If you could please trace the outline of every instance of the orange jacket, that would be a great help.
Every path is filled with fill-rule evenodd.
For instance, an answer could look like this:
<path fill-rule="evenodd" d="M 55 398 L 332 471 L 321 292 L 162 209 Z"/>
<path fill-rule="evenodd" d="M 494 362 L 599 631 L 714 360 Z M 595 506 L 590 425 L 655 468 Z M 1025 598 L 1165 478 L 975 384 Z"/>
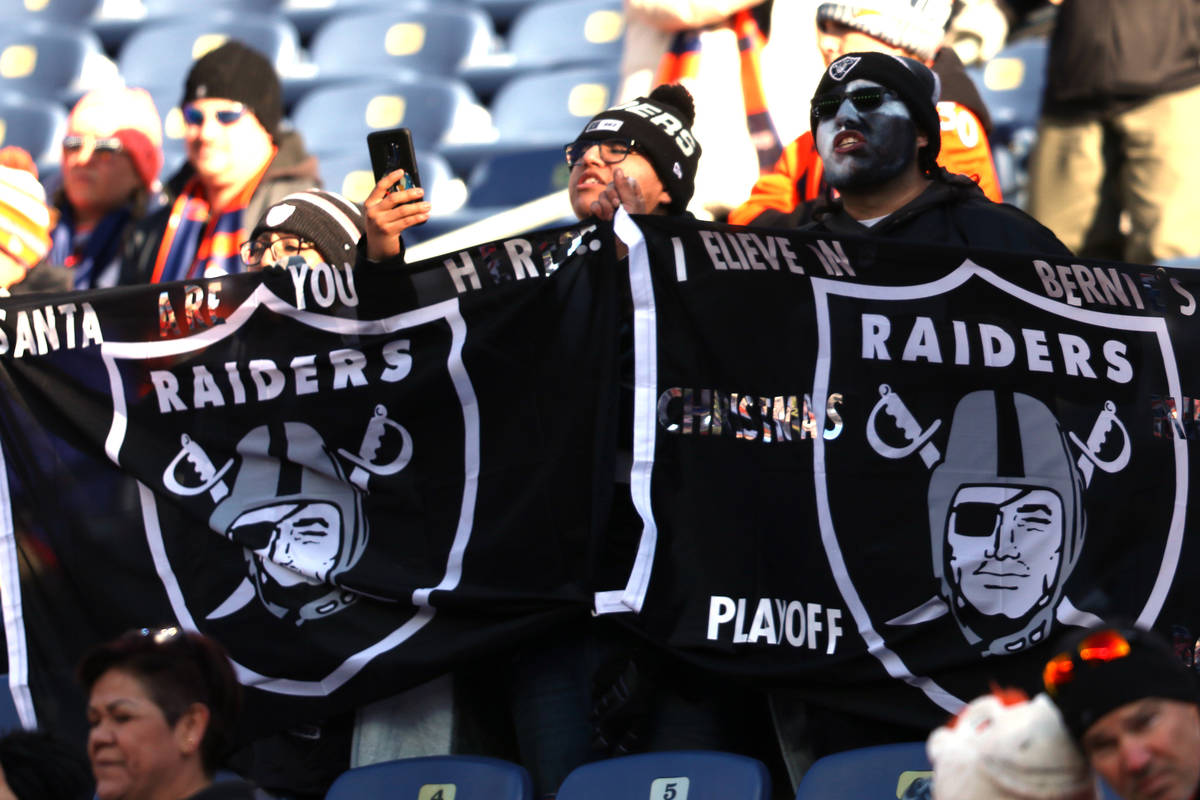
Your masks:
<path fill-rule="evenodd" d="M 822 164 L 810 132 L 806 132 L 788 145 L 770 173 L 760 176 L 753 188 L 749 199 L 730 213 L 728 220 L 730 224 L 770 226 L 794 225 L 808 219 L 808 214 L 786 220 L 801 205 L 814 202 L 825 188 Z M 950 100 L 937 105 L 941 126 L 941 147 L 937 162 L 949 171 L 966 175 L 976 181 L 989 199 L 1000 203 L 1002 198 L 986 134 L 977 116 L 965 106 Z"/>

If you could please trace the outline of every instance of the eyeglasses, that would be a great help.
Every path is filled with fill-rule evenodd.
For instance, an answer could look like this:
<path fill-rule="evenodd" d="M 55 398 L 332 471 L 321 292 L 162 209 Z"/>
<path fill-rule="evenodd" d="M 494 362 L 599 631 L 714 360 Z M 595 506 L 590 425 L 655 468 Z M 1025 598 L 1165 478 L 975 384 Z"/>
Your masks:
<path fill-rule="evenodd" d="M 269 251 L 272 257 L 272 264 L 281 262 L 291 256 L 300 255 L 303 250 L 314 247 L 313 243 L 295 235 L 283 235 L 272 241 L 256 238 L 245 242 L 241 245 L 240 252 L 242 260 L 247 266 L 256 267 L 261 265 L 265 254 Z"/>
<path fill-rule="evenodd" d="M 893 93 L 884 89 L 869 88 L 841 94 L 824 95 L 813 99 L 811 103 L 811 114 L 814 120 L 824 119 L 835 115 L 842 104 L 848 98 L 857 110 L 865 112 L 879 108 L 885 100 L 894 97 Z"/>
<path fill-rule="evenodd" d="M 1074 680 L 1077 665 L 1111 662 L 1128 656 L 1132 648 L 1130 641 L 1123 633 L 1114 629 L 1105 629 L 1089 635 L 1079 642 L 1074 652 L 1063 652 L 1050 659 L 1043 671 L 1043 682 L 1047 692 L 1051 697 L 1055 697 L 1061 687 Z"/>
<path fill-rule="evenodd" d="M 101 138 L 81 135 L 67 135 L 62 142 L 62 149 L 68 153 L 76 153 L 83 149 L 87 142 L 91 141 L 93 154 L 103 156 L 116 154 L 123 150 L 123 143 L 117 137 L 105 137 Z"/>
<path fill-rule="evenodd" d="M 246 107 L 239 104 L 236 108 L 217 110 L 214 115 L 219 123 L 224 126 L 232 125 L 240 119 L 246 111 Z M 189 104 L 182 107 L 181 111 L 186 124 L 190 126 L 201 126 L 204 122 L 207 113 L 193 104 Z"/>
<path fill-rule="evenodd" d="M 581 161 L 586 153 L 593 147 L 598 147 L 601 160 L 605 163 L 611 165 L 623 162 L 628 155 L 636 149 L 636 140 L 624 138 L 614 138 L 599 141 L 593 140 L 578 140 L 564 147 L 567 165 L 572 168 Z"/>

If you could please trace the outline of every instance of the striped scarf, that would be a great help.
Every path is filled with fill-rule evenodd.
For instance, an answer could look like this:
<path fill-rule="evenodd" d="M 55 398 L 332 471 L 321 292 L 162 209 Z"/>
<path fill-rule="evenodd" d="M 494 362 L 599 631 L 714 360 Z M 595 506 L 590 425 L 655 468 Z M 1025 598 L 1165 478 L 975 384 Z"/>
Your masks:
<path fill-rule="evenodd" d="M 761 53 L 765 40 L 757 21 L 747 8 L 738 12 L 722 25 L 731 27 L 736 33 L 738 42 L 744 103 L 748 130 L 758 156 L 760 173 L 769 173 L 782 153 L 782 144 L 767 107 L 761 69 Z M 670 48 L 661 61 L 654 85 L 677 83 L 682 79 L 697 76 L 701 54 L 701 35 L 707 28 L 684 30 L 675 35 Z"/>
<path fill-rule="evenodd" d="M 239 254 L 240 246 L 248 236 L 243 212 L 271 162 L 272 157 L 227 208 L 215 217 L 198 177 L 192 176 L 173 204 L 165 232 L 155 262 L 151 283 L 200 278 L 207 274 L 235 274 L 244 270 Z"/>

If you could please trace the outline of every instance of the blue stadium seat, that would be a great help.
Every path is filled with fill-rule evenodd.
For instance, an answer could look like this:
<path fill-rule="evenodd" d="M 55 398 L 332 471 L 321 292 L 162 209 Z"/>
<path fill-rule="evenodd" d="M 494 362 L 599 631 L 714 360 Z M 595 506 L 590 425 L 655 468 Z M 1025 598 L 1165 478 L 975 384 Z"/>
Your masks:
<path fill-rule="evenodd" d="M 127 83 L 136 86 L 178 87 L 181 92 L 192 62 L 229 39 L 237 39 L 264 54 L 276 67 L 277 71 L 283 71 L 298 60 L 299 39 L 295 30 L 283 17 L 234 12 L 227 9 L 218 9 L 200 16 L 174 18 L 159 22 L 148 23 L 130 35 L 121 48 L 118 57 L 118 66 Z"/>
<path fill-rule="evenodd" d="M 302 37 L 309 37 L 323 24 L 336 17 L 348 13 L 381 8 L 398 8 L 405 0 L 282 0 L 281 11 L 297 29 Z"/>
<path fill-rule="evenodd" d="M 48 0 L 38 3 L 30 3 L 25 0 L 0 0 L 0 19 L 34 19 L 81 24 L 90 18 L 100 5 L 102 0 Z"/>
<path fill-rule="evenodd" d="M 1035 142 L 1045 80 L 1048 40 L 1043 36 L 1032 36 L 1013 41 L 985 64 L 967 69 L 988 108 L 993 121 L 993 129 L 990 138 L 1002 191 L 1006 201 L 1024 207 L 1028 158 Z"/>
<path fill-rule="evenodd" d="M 575 68 L 518 76 L 502 86 L 490 104 L 495 139 L 487 144 L 449 143 L 441 150 L 459 174 L 469 174 L 470 169 L 483 159 L 503 153 L 527 150 L 534 146 L 564 145 L 576 137 L 590 118 L 613 104 L 619 81 L 619 69 L 615 66 Z"/>
<path fill-rule="evenodd" d="M 0 94 L 0 146 L 16 145 L 28 151 L 39 166 L 59 164 L 61 160 L 61 141 L 65 131 L 67 113 L 62 105 L 55 101 L 39 98 L 33 98 L 14 93 Z"/>
<path fill-rule="evenodd" d="M 932 769 L 926 754 L 924 741 L 859 748 L 819 758 L 804 775 L 799 784 L 796 800 L 830 800 L 834 798 L 860 798 L 864 800 L 896 800 L 903 797 L 915 781 L 929 778 Z"/>
<path fill-rule="evenodd" d="M 703 800 L 770 800 L 771 784 L 767 768 L 758 760 L 743 756 L 713 751 L 669 751 L 613 758 L 594 762 L 578 767 L 567 775 L 557 795 L 558 800 L 611 800 L 615 798 L 637 798 Z"/>
<path fill-rule="evenodd" d="M 21 729 L 22 727 L 9 685 L 9 674 L 0 675 L 0 713 L 0 735 L 13 730 Z"/>
<path fill-rule="evenodd" d="M 197 0 L 142 0 L 149 18 L 188 15 L 194 14 L 197 7 Z M 204 0 L 204 6 L 210 9 L 224 6 L 244 12 L 262 13 L 267 14 L 279 11 L 282 5 L 282 0 Z"/>
<path fill-rule="evenodd" d="M 473 117 L 486 120 L 486 111 L 476 103 L 469 89 L 457 80 L 411 74 L 403 77 L 357 81 L 315 89 L 305 95 L 292 110 L 291 120 L 301 132 L 310 150 L 316 153 L 348 150 L 357 147 L 365 148 L 365 136 L 371 131 L 403 126 L 411 129 L 416 149 L 434 150 L 452 137 L 455 126 L 486 127 L 483 123 L 469 124 Z"/>
<path fill-rule="evenodd" d="M 494 51 L 495 35 L 489 16 L 477 8 L 453 4 L 420 3 L 410 0 L 385 9 L 352 13 L 332 19 L 315 32 L 310 47 L 310 56 L 319 77 L 334 75 L 352 76 L 365 75 L 376 76 L 397 70 L 412 70 L 435 75 L 454 76 L 462 66 Z"/>
<path fill-rule="evenodd" d="M 569 173 L 561 146 L 549 146 L 499 154 L 486 159 L 475 166 L 466 185 L 466 202 L 458 209 L 442 207 L 435 202 L 434 212 L 429 221 L 413 232 L 414 241 L 441 234 L 567 188 Z M 576 220 L 568 204 L 563 202 L 563 217 L 540 227 L 570 224 Z M 406 241 L 411 236 L 406 232 Z"/>
<path fill-rule="evenodd" d="M 343 152 L 329 153 L 320 155 L 320 174 L 325 188 L 343 195 L 353 202 L 361 204 L 374 187 L 375 181 L 367 149 L 363 144 Z M 429 151 L 417 151 L 417 163 L 426 200 L 434 204 L 436 209 L 440 203 L 447 211 L 455 211 L 465 198 L 465 186 L 454 175 L 448 163 L 441 156 Z"/>
<path fill-rule="evenodd" d="M 336 779 L 326 794 L 326 800 L 360 800 L 364 798 L 404 797 L 424 800 L 436 797 L 459 800 L 532 800 L 532 782 L 526 770 L 521 766 L 497 759 L 473 756 L 432 756 L 391 761 L 348 770 Z"/>
<path fill-rule="evenodd" d="M 100 40 L 89 30 L 64 22 L 32 20 L 9 20 L 0 26 L 0 90 L 20 92 L 67 102 L 79 93 L 88 68 L 96 61 L 106 61 Z"/>
<path fill-rule="evenodd" d="M 517 75 L 569 66 L 596 65 L 618 67 L 622 52 L 625 22 L 621 0 L 541 0 L 524 9 L 513 22 L 507 36 L 506 58 L 467 66 L 461 75 L 479 95 L 488 96 L 507 80 Z"/>

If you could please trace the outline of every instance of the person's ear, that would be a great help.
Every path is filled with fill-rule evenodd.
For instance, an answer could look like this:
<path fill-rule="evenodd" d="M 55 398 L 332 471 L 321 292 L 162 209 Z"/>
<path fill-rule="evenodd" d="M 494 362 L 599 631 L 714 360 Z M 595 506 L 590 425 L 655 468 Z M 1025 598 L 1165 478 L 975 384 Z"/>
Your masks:
<path fill-rule="evenodd" d="M 181 753 L 189 755 L 199 752 L 205 734 L 210 720 L 210 710 L 206 705 L 197 702 L 190 704 L 177 721 L 174 728 L 174 736 Z"/>
<path fill-rule="evenodd" d="M 928 145 L 930 141 L 929 137 L 922 133 L 918 133 L 916 138 L 917 146 L 918 150 Z"/>
<path fill-rule="evenodd" d="M 671 205 L 672 201 L 671 195 L 664 188 L 659 194 L 656 204 L 650 207 L 655 208 L 660 207 L 665 210 Z"/>

